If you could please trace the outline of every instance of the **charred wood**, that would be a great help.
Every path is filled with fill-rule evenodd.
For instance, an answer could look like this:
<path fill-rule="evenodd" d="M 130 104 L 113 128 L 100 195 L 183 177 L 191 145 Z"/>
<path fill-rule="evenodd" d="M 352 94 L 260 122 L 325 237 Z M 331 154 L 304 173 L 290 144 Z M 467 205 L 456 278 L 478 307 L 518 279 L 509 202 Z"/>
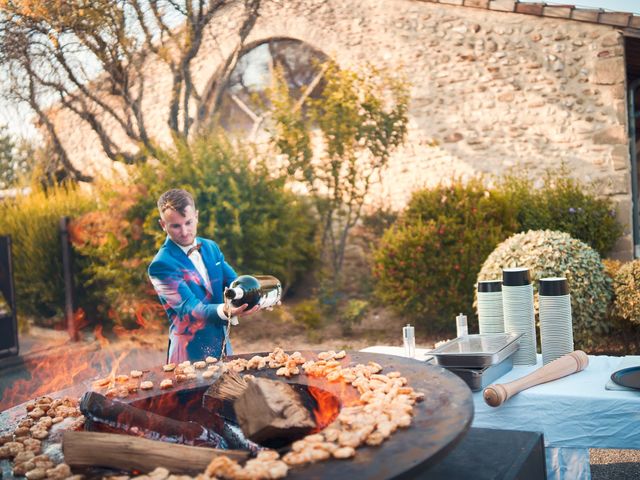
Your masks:
<path fill-rule="evenodd" d="M 183 422 L 137 408 L 122 402 L 112 400 L 96 392 L 87 392 L 82 398 L 79 406 L 81 411 L 86 418 L 85 429 L 90 430 L 126 434 L 171 443 L 198 446 L 207 446 L 215 448 L 229 448 L 222 436 L 194 422 Z"/>

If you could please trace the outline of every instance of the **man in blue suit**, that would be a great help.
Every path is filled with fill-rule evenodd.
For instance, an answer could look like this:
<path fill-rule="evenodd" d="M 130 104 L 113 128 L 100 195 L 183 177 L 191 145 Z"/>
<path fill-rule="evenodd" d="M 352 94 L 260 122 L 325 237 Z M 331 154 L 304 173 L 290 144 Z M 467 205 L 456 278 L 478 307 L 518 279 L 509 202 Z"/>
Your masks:
<path fill-rule="evenodd" d="M 238 275 L 225 260 L 218 246 L 214 241 L 196 236 L 198 215 L 193 198 L 189 192 L 179 189 L 173 189 L 162 194 L 157 203 L 160 214 L 159 224 L 167 234 L 167 238 L 148 268 L 149 277 L 168 316 L 170 323 L 168 362 L 177 363 L 187 360 L 194 361 L 201 360 L 209 356 L 220 357 L 225 344 L 225 354 L 233 354 L 228 337 L 228 323 L 237 324 L 237 317 L 254 313 L 259 307 L 246 311 L 247 304 L 235 308 L 224 303 L 223 292 Z"/>

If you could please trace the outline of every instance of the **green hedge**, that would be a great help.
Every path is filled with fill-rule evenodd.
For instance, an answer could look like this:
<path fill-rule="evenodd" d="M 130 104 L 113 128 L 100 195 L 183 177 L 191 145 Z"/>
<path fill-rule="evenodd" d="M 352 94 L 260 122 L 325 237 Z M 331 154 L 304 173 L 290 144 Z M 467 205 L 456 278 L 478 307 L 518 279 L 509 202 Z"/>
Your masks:
<path fill-rule="evenodd" d="M 486 257 L 498 243 L 516 228 L 515 213 L 503 195 L 485 189 L 480 179 L 465 183 L 456 180 L 450 187 L 440 186 L 433 189 L 416 192 L 396 225 L 386 231 L 374 253 L 373 264 L 376 297 L 430 332 L 452 331 L 457 313 L 471 311 L 474 289 L 477 273 Z"/>
<path fill-rule="evenodd" d="M 72 220 L 70 227 L 71 239 L 77 254 L 75 264 L 78 278 L 78 304 L 85 312 L 88 320 L 98 323 L 112 323 L 129 327 L 161 319 L 163 314 L 147 278 L 146 269 L 156 251 L 154 237 L 143 230 L 144 215 L 149 213 L 143 206 L 148 203 L 148 190 L 145 186 L 133 183 L 121 185 L 96 185 L 98 204 L 97 208 Z"/>
<path fill-rule="evenodd" d="M 148 187 L 150 197 L 154 202 L 161 193 L 170 188 L 184 188 L 193 194 L 199 211 L 199 235 L 214 239 L 220 246 L 225 256 L 239 273 L 255 274 L 262 273 L 276 275 L 288 287 L 312 267 L 317 259 L 316 233 L 318 225 L 310 205 L 304 197 L 292 193 L 286 185 L 283 177 L 274 176 L 265 159 L 249 149 L 233 145 L 223 137 L 214 133 L 197 140 L 191 147 L 185 147 L 161 159 L 161 175 L 158 181 L 153 172 L 142 176 L 140 182 Z M 157 226 L 158 210 L 154 208 L 146 214 L 145 230 L 155 232 L 156 246 L 164 241 L 165 235 Z"/>
<path fill-rule="evenodd" d="M 593 189 L 567 177 L 547 175 L 541 188 L 535 189 L 531 180 L 525 177 L 505 177 L 493 188 L 484 187 L 483 179 L 478 178 L 465 182 L 454 180 L 450 186 L 439 186 L 415 192 L 396 222 L 384 233 L 373 257 L 373 273 L 375 284 L 375 294 L 378 300 L 393 307 L 428 330 L 453 332 L 454 317 L 457 312 L 473 312 L 473 301 L 476 278 L 485 259 L 499 243 L 515 233 L 530 229 L 564 231 L 573 237 L 586 243 L 599 252 L 608 252 L 622 233 L 621 225 L 616 221 L 612 201 L 596 197 Z"/>
<path fill-rule="evenodd" d="M 70 185 L 49 187 L 45 191 L 34 184 L 32 192 L 0 203 L 0 234 L 12 236 L 13 264 L 16 293 L 18 320 L 23 330 L 27 325 L 27 317 L 33 317 L 37 324 L 42 324 L 52 317 L 63 314 L 64 308 L 64 288 L 59 220 L 65 216 L 74 217 L 95 208 L 95 202 L 91 197 Z"/>
<path fill-rule="evenodd" d="M 603 257 L 608 254 L 623 232 L 622 225 L 617 221 L 614 204 L 611 200 L 599 197 L 593 186 L 584 184 L 567 176 L 563 168 L 558 175 L 547 174 L 543 179 L 544 183 L 541 188 L 534 188 L 532 180 L 525 177 L 505 177 L 498 187 L 509 198 L 511 203 L 517 211 L 518 231 L 539 230 L 550 230 L 566 232 L 572 237 L 586 243 L 596 250 Z"/>

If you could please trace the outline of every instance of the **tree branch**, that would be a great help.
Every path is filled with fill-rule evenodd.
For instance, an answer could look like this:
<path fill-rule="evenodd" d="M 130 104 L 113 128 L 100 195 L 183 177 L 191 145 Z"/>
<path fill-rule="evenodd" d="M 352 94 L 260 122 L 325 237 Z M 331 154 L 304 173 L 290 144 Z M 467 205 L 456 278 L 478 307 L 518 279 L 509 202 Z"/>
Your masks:
<path fill-rule="evenodd" d="M 259 15 L 259 9 L 261 4 L 260 0 L 245 0 L 245 18 L 239 32 L 239 40 L 234 50 L 222 66 L 212 94 L 208 97 L 213 99 L 213 110 L 218 107 L 221 99 L 222 93 L 228 82 L 230 76 L 233 70 L 236 66 L 241 53 L 244 48 L 246 39 L 254 27 Z M 203 120 L 204 116 L 198 119 Z"/>
<path fill-rule="evenodd" d="M 54 126 L 49 118 L 41 108 L 37 99 L 37 94 L 33 82 L 33 78 L 30 74 L 28 79 L 29 83 L 28 87 L 29 95 L 27 101 L 38 117 L 39 121 L 44 125 L 50 140 L 59 160 L 66 172 L 74 180 L 88 182 L 92 181 L 93 177 L 84 174 L 75 168 L 71 162 L 67 153 L 62 144 Z M 31 68 L 27 66 L 26 70 L 28 74 L 32 73 Z"/>

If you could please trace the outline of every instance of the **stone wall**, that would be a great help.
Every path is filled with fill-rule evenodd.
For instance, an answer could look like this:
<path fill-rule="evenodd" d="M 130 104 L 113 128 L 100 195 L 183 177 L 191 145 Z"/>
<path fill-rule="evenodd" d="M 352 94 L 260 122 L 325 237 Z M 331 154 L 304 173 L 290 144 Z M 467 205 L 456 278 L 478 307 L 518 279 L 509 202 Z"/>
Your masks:
<path fill-rule="evenodd" d="M 336 59 L 341 65 L 351 67 L 367 62 L 399 71 L 411 81 L 410 134 L 406 146 L 394 156 L 384 180 L 371 197 L 371 202 L 401 208 L 415 189 L 455 177 L 467 178 L 478 174 L 497 175 L 514 168 L 540 177 L 546 169 L 558 169 L 563 163 L 572 175 L 586 182 L 595 182 L 602 193 L 617 201 L 619 220 L 626 225 L 625 236 L 616 247 L 616 257 L 628 258 L 632 255 L 631 222 L 631 186 L 625 96 L 625 70 L 622 36 L 615 27 L 575 21 L 408 0 L 361 0 L 357 2 L 338 0 L 273 0 L 263 2 L 262 13 L 248 41 L 259 42 L 276 36 L 302 40 Z M 239 8 L 229 7 L 213 24 L 215 30 L 209 32 L 196 65 L 196 83 L 203 90 L 236 43 Z M 60 112 L 57 121 L 71 132 L 63 137 L 73 160 L 93 173 L 102 172 L 110 163 L 101 155 L 96 137 L 68 113 Z M 150 130 L 159 138 L 168 138 L 166 93 L 171 79 L 161 64 L 150 64 L 146 71 L 155 89 L 146 96 L 146 110 L 154 115 Z"/>

